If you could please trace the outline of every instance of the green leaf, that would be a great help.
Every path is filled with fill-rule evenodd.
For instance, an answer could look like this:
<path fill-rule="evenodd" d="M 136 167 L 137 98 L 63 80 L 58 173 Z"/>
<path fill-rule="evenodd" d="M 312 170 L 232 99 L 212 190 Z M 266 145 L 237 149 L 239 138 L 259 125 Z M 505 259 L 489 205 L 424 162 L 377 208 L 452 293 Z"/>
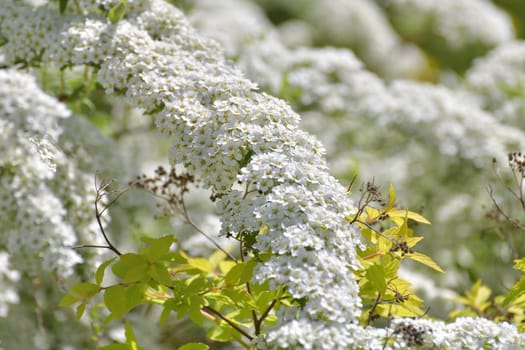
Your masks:
<path fill-rule="evenodd" d="M 219 263 L 218 265 L 220 270 L 223 274 L 227 274 L 233 267 L 237 265 L 237 263 L 233 261 L 228 260 L 225 260 L 220 262 Z"/>
<path fill-rule="evenodd" d="M 169 252 L 170 248 L 174 241 L 174 235 L 167 235 L 159 238 L 155 238 L 143 237 L 142 241 L 146 242 L 150 247 L 145 252 L 148 257 L 152 261 L 157 261 L 165 256 Z"/>
<path fill-rule="evenodd" d="M 514 260 L 515 266 L 514 264 L 514 268 L 524 273 L 525 273 L 525 257 L 523 258 Z"/>
<path fill-rule="evenodd" d="M 253 270 L 257 263 L 255 260 L 251 260 L 243 263 L 239 263 L 232 267 L 224 277 L 226 286 L 236 286 L 244 284 L 251 280 L 253 274 Z"/>
<path fill-rule="evenodd" d="M 216 326 L 211 329 L 210 330 L 207 334 L 206 336 L 211 340 L 219 342 L 227 342 L 235 340 L 234 336 L 233 336 L 231 331 L 231 327 L 226 325 L 219 325 L 221 326 Z"/>
<path fill-rule="evenodd" d="M 170 286 L 174 283 L 173 282 L 172 278 L 168 272 L 167 268 L 163 265 L 159 263 L 155 263 L 151 265 L 150 266 L 148 272 L 150 277 L 161 285 Z"/>
<path fill-rule="evenodd" d="M 396 198 L 396 194 L 394 188 L 395 187 L 391 184 L 390 183 L 389 194 L 389 201 L 387 205 L 384 210 L 385 213 L 387 213 L 393 208 Z"/>
<path fill-rule="evenodd" d="M 85 310 L 85 308 L 87 304 L 87 302 L 82 302 L 77 308 L 76 315 L 76 319 L 79 320 L 82 316 Z"/>
<path fill-rule="evenodd" d="M 417 222 L 425 224 L 431 224 L 428 220 L 421 215 L 417 213 L 406 210 L 392 210 L 388 212 L 388 216 L 395 222 L 399 225 L 402 224 L 403 220 L 406 218 L 410 219 Z"/>
<path fill-rule="evenodd" d="M 522 277 L 520 280 L 513 285 L 505 297 L 505 298 L 502 303 L 502 306 L 506 306 L 512 301 L 519 296 L 525 292 L 525 277 Z"/>
<path fill-rule="evenodd" d="M 171 313 L 172 309 L 171 307 L 167 306 L 167 302 L 165 302 L 164 305 L 164 307 L 160 315 L 159 321 L 160 325 L 163 325 L 167 320 Z"/>
<path fill-rule="evenodd" d="M 429 267 L 439 272 L 444 273 L 444 270 L 435 262 L 429 257 L 423 254 L 416 252 L 412 253 L 410 253 L 405 255 L 405 257 L 411 259 Z"/>
<path fill-rule="evenodd" d="M 108 19 L 109 19 L 111 23 L 115 24 L 116 23 L 122 19 L 125 13 L 126 9 L 126 0 L 122 0 L 110 10 L 108 14 Z"/>
<path fill-rule="evenodd" d="M 185 295 L 193 294 L 197 294 L 203 291 L 208 288 L 208 281 L 205 277 L 198 275 L 196 275 L 186 280 L 187 286 L 184 291 Z"/>
<path fill-rule="evenodd" d="M 244 154 L 242 159 L 238 162 L 239 164 L 239 168 L 243 168 L 251 161 L 252 157 L 255 153 L 252 149 L 248 149 Z"/>
<path fill-rule="evenodd" d="M 66 294 L 62 299 L 59 304 L 59 306 L 70 306 L 78 302 L 79 300 L 76 298 L 68 294 Z"/>
<path fill-rule="evenodd" d="M 377 291 L 383 295 L 384 294 L 386 290 L 386 286 L 385 273 L 383 266 L 379 265 L 373 265 L 366 270 L 366 274 L 365 276 L 374 287 Z"/>
<path fill-rule="evenodd" d="M 148 264 L 145 257 L 143 255 L 132 253 L 128 253 L 120 256 L 119 261 L 112 266 L 112 270 L 114 274 L 118 277 L 122 278 L 124 283 L 130 283 L 139 281 L 141 282 L 145 282 L 149 280 L 147 268 Z"/>
<path fill-rule="evenodd" d="M 215 269 L 221 263 L 226 261 L 227 256 L 224 252 L 220 250 L 215 250 L 208 258 L 208 260 Z"/>
<path fill-rule="evenodd" d="M 61 301 L 59 305 L 62 306 L 68 306 L 73 304 L 79 301 L 86 301 L 90 299 L 100 291 L 100 286 L 96 284 L 90 283 L 81 283 L 72 287 L 67 293 Z"/>
<path fill-rule="evenodd" d="M 59 9 L 61 14 L 63 14 L 65 11 L 69 0 L 59 0 Z"/>
<path fill-rule="evenodd" d="M 210 273 L 213 269 L 209 261 L 205 259 L 201 258 L 197 258 L 193 259 L 192 258 L 188 259 L 188 264 L 193 267 L 204 272 Z"/>
<path fill-rule="evenodd" d="M 208 350 L 209 348 L 209 346 L 203 343 L 191 342 L 193 343 L 188 343 L 178 348 L 178 350 Z"/>
<path fill-rule="evenodd" d="M 125 294 L 126 306 L 126 312 L 145 302 L 144 293 L 147 288 L 147 284 L 136 284 L 126 288 Z"/>
<path fill-rule="evenodd" d="M 105 271 L 105 269 L 117 258 L 113 258 L 111 259 L 106 261 L 99 266 L 95 274 L 95 279 L 97 284 L 100 285 L 102 282 L 104 277 Z"/>
<path fill-rule="evenodd" d="M 230 300 L 225 303 L 238 308 L 245 308 L 247 305 L 249 308 L 256 309 L 257 306 L 251 295 L 245 290 L 242 290 L 230 288 L 226 288 L 221 291 L 221 294 Z"/>
<path fill-rule="evenodd" d="M 189 299 L 189 315 L 191 320 L 197 324 L 201 324 L 204 319 L 204 318 L 201 312 L 201 308 L 204 306 L 205 302 L 204 298 L 198 295 L 192 295 Z"/>
<path fill-rule="evenodd" d="M 139 346 L 138 346 L 134 332 L 132 327 L 128 320 L 126 320 L 125 323 L 125 327 L 126 343 L 128 347 L 128 349 L 133 350 L 142 350 L 144 349 Z"/>
<path fill-rule="evenodd" d="M 124 313 L 128 311 L 127 306 L 126 295 L 126 291 L 124 287 L 119 285 L 115 285 L 106 289 L 104 296 L 104 302 L 109 311 L 118 319 L 122 319 Z"/>

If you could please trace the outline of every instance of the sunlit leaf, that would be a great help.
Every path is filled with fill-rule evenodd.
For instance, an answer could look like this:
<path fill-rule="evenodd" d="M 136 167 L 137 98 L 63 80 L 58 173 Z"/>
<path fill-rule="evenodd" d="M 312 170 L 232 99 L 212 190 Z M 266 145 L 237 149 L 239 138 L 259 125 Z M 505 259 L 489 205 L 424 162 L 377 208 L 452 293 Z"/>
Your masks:
<path fill-rule="evenodd" d="M 203 343 L 199 343 L 193 342 L 192 343 L 188 343 L 178 348 L 178 350 L 208 350 L 209 348 L 209 346 Z"/>
<path fill-rule="evenodd" d="M 152 262 L 164 257 L 168 253 L 170 248 L 174 241 L 174 235 L 167 235 L 159 238 L 142 237 L 142 241 L 146 242 L 149 246 L 149 248 L 145 250 L 145 252 Z"/>
<path fill-rule="evenodd" d="M 384 294 L 386 289 L 385 272 L 382 265 L 375 265 L 373 266 L 372 266 L 366 270 L 366 277 L 369 281 L 379 293 Z"/>
<path fill-rule="evenodd" d="M 405 257 L 411 259 L 429 267 L 439 272 L 444 273 L 444 270 L 435 262 L 429 257 L 423 254 L 416 252 L 412 253 L 410 253 L 405 255 Z"/>
<path fill-rule="evenodd" d="M 85 310 L 87 303 L 88 302 L 83 302 L 77 307 L 76 314 L 76 319 L 79 320 L 82 316 Z"/>
<path fill-rule="evenodd" d="M 404 218 L 407 218 L 414 221 L 425 224 L 431 224 L 428 220 L 421 215 L 417 213 L 411 211 L 405 210 L 392 210 L 388 212 L 388 215 L 396 224 L 401 225 L 403 222 Z"/>
<path fill-rule="evenodd" d="M 231 327 L 227 325 L 223 325 L 215 326 L 207 333 L 207 337 L 212 340 L 214 341 L 221 342 L 227 342 L 235 340 L 235 338 L 232 333 Z"/>
<path fill-rule="evenodd" d="M 200 258 L 196 258 L 194 259 L 190 258 L 189 260 L 188 258 L 188 263 L 190 266 L 195 268 L 201 271 L 210 273 L 213 269 L 210 263 L 207 259 Z"/>
<path fill-rule="evenodd" d="M 514 260 L 514 268 L 524 273 L 525 273 L 525 258 L 520 258 L 522 259 L 518 259 Z"/>
<path fill-rule="evenodd" d="M 502 303 L 503 306 L 507 306 L 508 304 L 519 296 L 525 293 L 525 277 L 522 277 L 520 280 L 513 285 L 505 297 L 505 298 Z"/>
<path fill-rule="evenodd" d="M 122 19 L 125 13 L 126 9 L 126 0 L 122 0 L 110 10 L 108 14 L 108 19 L 109 19 L 111 23 L 115 24 L 116 23 Z"/>
<path fill-rule="evenodd" d="M 98 293 L 100 290 L 100 286 L 96 284 L 90 283 L 79 283 L 68 290 L 66 296 L 64 296 L 59 305 L 62 306 L 69 306 L 79 301 L 83 301 L 88 300 Z"/>
<path fill-rule="evenodd" d="M 96 271 L 95 276 L 96 283 L 100 285 L 102 283 L 107 266 L 113 262 L 116 258 L 112 258 L 104 262 L 98 267 Z"/>
<path fill-rule="evenodd" d="M 126 292 L 124 287 L 119 285 L 115 285 L 106 289 L 104 295 L 104 300 L 105 304 L 109 311 L 113 313 L 116 318 L 122 319 L 123 315 L 127 310 Z"/>
<path fill-rule="evenodd" d="M 136 338 L 132 327 L 128 320 L 126 320 L 125 325 L 126 344 L 128 345 L 129 350 L 141 350 L 143 349 L 139 346 L 138 346 Z"/>
<path fill-rule="evenodd" d="M 395 187 L 391 184 L 390 183 L 389 194 L 389 201 L 387 205 L 384 210 L 385 213 L 388 213 L 394 206 L 396 198 L 396 194 L 394 188 Z"/>

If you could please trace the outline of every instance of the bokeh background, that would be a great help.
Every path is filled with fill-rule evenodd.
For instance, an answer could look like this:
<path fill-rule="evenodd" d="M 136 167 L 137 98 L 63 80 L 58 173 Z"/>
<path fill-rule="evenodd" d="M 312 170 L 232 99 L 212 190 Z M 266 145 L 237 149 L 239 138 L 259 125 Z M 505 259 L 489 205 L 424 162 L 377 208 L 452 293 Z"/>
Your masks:
<path fill-rule="evenodd" d="M 433 224 L 416 226 L 416 233 L 425 237 L 420 249 L 447 270 L 443 276 L 423 267 L 406 265 L 402 275 L 413 283 L 431 308 L 430 315 L 446 318 L 450 310 L 459 307 L 449 299 L 468 289 L 480 279 L 496 294 L 506 292 L 519 275 L 512 270 L 513 259 L 525 255 L 525 233 L 494 214 L 492 198 L 514 219 L 524 221 L 525 212 L 504 187 L 513 181 L 507 162 L 507 152 L 525 151 L 525 18 L 525 2 L 518 0 L 222 0 L 171 0 L 184 11 L 198 32 L 219 42 L 226 56 L 263 90 L 288 101 L 302 117 L 302 126 L 324 142 L 333 174 L 345 184 L 352 184 L 357 203 L 360 184 L 371 180 L 387 193 L 390 183 L 396 188 L 398 206 L 422 213 Z M 122 188 L 139 173 L 151 173 L 159 165 L 167 165 L 168 142 L 158 137 L 150 120 L 115 97 L 107 97 L 96 86 L 87 90 L 83 69 L 68 71 L 65 77 L 56 70 L 30 70 L 44 90 L 64 101 L 74 114 L 76 122 L 62 126 L 77 136 L 60 144 L 70 156 L 85 160 L 77 165 L 87 184 L 97 171 L 100 178 L 114 179 L 114 189 Z M 92 349 L 100 339 L 121 339 L 124 330 L 116 324 L 108 335 L 99 325 L 104 315 L 95 311 L 78 323 L 71 310 L 55 307 L 66 287 L 90 274 L 94 266 L 77 265 L 74 278 L 62 279 L 51 273 L 28 274 L 5 255 L 0 255 L 0 285 L 5 284 L 2 302 L 6 310 L 0 318 L 0 349 Z M 156 217 L 155 199 L 139 191 L 130 191 L 111 208 L 107 228 L 121 250 L 133 251 L 141 235 L 159 236 L 175 232 L 182 247 L 194 255 L 207 254 L 214 248 L 177 217 Z M 204 331 L 191 327 L 188 321 L 172 319 L 160 329 L 156 326 L 157 310 L 142 308 L 131 315 L 140 344 L 148 349 L 167 349 L 202 336 Z M 206 233 L 217 234 L 220 227 L 206 190 L 195 188 L 188 200 L 191 214 Z M 231 244 L 219 237 L 223 245 Z"/>

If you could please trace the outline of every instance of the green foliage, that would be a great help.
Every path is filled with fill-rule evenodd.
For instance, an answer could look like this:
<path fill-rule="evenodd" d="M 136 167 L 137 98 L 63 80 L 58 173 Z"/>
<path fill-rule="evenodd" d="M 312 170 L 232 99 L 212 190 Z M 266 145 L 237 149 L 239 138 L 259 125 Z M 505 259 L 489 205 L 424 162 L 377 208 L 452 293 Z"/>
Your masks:
<path fill-rule="evenodd" d="M 178 348 L 178 350 L 208 350 L 209 348 L 209 346 L 205 344 L 201 343 L 188 343 Z"/>
<path fill-rule="evenodd" d="M 102 304 L 110 313 L 106 321 L 113 319 L 120 320 L 141 304 L 156 304 L 162 307 L 159 323 L 164 323 L 172 315 L 181 318 L 187 316 L 195 323 L 209 329 L 208 339 L 223 342 L 237 341 L 243 344 L 258 335 L 266 325 L 275 323 L 276 318 L 273 312 L 283 303 L 288 303 L 290 298 L 283 288 L 269 291 L 269 284 L 259 285 L 251 283 L 254 268 L 257 263 L 255 259 L 240 261 L 226 260 L 226 255 L 219 251 L 211 255 L 208 259 L 191 257 L 181 250 L 170 250 L 175 240 L 171 234 L 160 238 L 143 238 L 143 246 L 138 253 L 126 253 L 106 261 L 99 266 L 95 274 L 95 283 L 81 283 L 72 287 L 62 300 L 61 306 L 69 306 L 79 303 L 79 318 L 89 302 L 97 295 L 102 295 Z M 127 325 L 128 340 L 126 344 L 113 344 L 103 349 L 139 349 L 135 342 L 131 327 Z M 181 349 L 208 349 L 206 344 L 188 343 Z M 115 284 L 103 285 L 107 271 L 110 266 Z"/>
<path fill-rule="evenodd" d="M 63 14 L 65 11 L 69 0 L 59 0 L 59 9 L 61 14 Z"/>
<path fill-rule="evenodd" d="M 120 2 L 112 8 L 111 9 L 108 14 L 108 18 L 110 22 L 114 24 L 120 21 L 123 17 L 126 11 L 126 0 L 120 0 Z"/>
<path fill-rule="evenodd" d="M 525 298 L 523 281 L 523 277 L 512 287 L 506 296 L 500 295 L 493 297 L 491 289 L 478 280 L 469 291 L 467 291 L 464 296 L 456 297 L 453 300 L 465 306 L 461 309 L 457 309 L 450 312 L 449 317 L 453 319 L 464 316 L 477 317 L 483 317 L 498 322 L 505 322 L 514 323 L 521 332 L 525 331 Z"/>
<path fill-rule="evenodd" d="M 440 272 L 444 272 L 431 258 L 414 250 L 417 243 L 421 241 L 423 237 L 414 236 L 413 230 L 408 226 L 409 220 L 424 224 L 430 224 L 430 222 L 417 213 L 406 210 L 400 210 L 395 207 L 396 194 L 393 186 L 390 186 L 388 202 L 384 203 L 374 189 L 369 187 L 369 191 L 373 193 L 362 205 L 355 216 L 348 218 L 349 222 L 356 223 L 361 229 L 362 234 L 366 241 L 366 250 L 357 251 L 363 268 L 355 272 L 360 288 L 360 293 L 364 306 L 361 318 L 362 323 L 367 324 L 379 317 L 418 317 L 426 314 L 422 307 L 422 301 L 413 291 L 409 282 L 398 277 L 398 272 L 401 262 L 405 259 L 411 259 Z M 374 201 L 382 203 L 382 208 L 375 208 L 369 204 Z"/>

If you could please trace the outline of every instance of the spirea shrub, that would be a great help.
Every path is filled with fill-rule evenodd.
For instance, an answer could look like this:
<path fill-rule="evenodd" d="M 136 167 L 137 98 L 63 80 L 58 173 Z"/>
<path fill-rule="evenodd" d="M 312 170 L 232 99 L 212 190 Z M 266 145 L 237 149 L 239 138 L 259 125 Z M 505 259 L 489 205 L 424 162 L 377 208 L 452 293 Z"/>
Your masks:
<path fill-rule="evenodd" d="M 436 263 L 413 248 L 422 238 L 414 236 L 408 220 L 428 223 L 421 215 L 396 208 L 393 186 L 386 202 L 370 183 L 362 201 L 355 205 L 346 188 L 329 174 L 322 143 L 299 127 L 300 116 L 284 101 L 262 91 L 227 60 L 218 45 L 195 32 L 181 11 L 161 0 L 61 0 L 35 5 L 13 1 L 4 2 L 0 18 L 0 32 L 5 41 L 2 51 L 5 65 L 11 68 L 0 71 L 5 93 L 0 95 L 5 111 L 2 117 L 5 157 L 1 167 L 5 205 L 0 222 L 8 226 L 1 243 L 20 269 L 37 275 L 39 267 L 65 277 L 71 274 L 75 265 L 85 261 L 73 246 L 80 243 L 116 253 L 114 258 L 101 263 L 92 277 L 70 288 L 60 304 L 64 306 L 77 304 L 77 316 L 81 318 L 87 305 L 101 295 L 109 320 L 123 318 L 140 304 L 160 304 L 162 323 L 173 313 L 201 325 L 210 319 L 215 325 L 207 335 L 213 340 L 234 341 L 246 348 L 271 349 L 327 349 L 484 348 L 504 349 L 525 347 L 525 337 L 514 324 L 478 318 L 460 318 L 449 324 L 425 318 L 417 297 L 403 294 L 411 287 L 396 275 L 401 259 L 413 259 L 440 271 Z M 187 184 L 197 180 L 200 186 L 209 189 L 221 221 L 221 234 L 238 243 L 239 256 L 222 248 L 209 259 L 191 256 L 179 248 L 173 235 L 145 239 L 139 252 L 123 252 L 108 239 L 101 209 L 92 216 L 94 203 L 106 209 L 103 199 L 107 183 L 94 188 L 86 166 L 97 157 L 82 152 L 80 130 L 89 129 L 88 124 L 60 126 L 59 119 L 74 118 L 62 103 L 40 91 L 33 78 L 20 70 L 28 66 L 47 66 L 65 70 L 81 65 L 94 76 L 106 93 L 118 95 L 153 121 L 160 133 L 170 140 L 169 163 L 184 168 L 184 172 L 158 170 L 164 185 L 149 187 L 154 180 L 146 176 L 130 183 L 166 199 L 167 204 L 179 208 L 190 222 L 183 202 Z M 364 79 L 374 80 L 397 116 L 419 121 L 424 118 L 437 119 L 451 98 L 448 90 L 399 82 L 388 87 L 372 75 L 361 74 Z M 317 62 L 317 57 L 328 57 L 350 71 L 362 69 L 351 53 L 328 49 L 321 51 L 299 50 L 288 65 L 295 68 L 287 81 L 305 89 L 311 76 L 300 70 L 305 65 L 315 65 L 313 79 L 324 80 L 332 68 Z M 440 150 L 468 157 L 480 146 L 463 140 L 443 125 L 428 142 L 447 137 L 448 148 Z M 125 343 L 105 345 L 103 349 L 135 349 L 142 341 L 125 321 Z M 306 105 L 330 97 L 327 91 L 313 89 L 301 102 Z M 471 116 L 468 98 L 465 112 L 456 114 L 459 125 Z M 346 94 L 337 101 L 327 101 L 327 108 L 344 108 Z M 380 316 L 390 321 L 384 328 L 374 327 L 372 320 Z M 376 105 L 358 104 L 356 112 L 373 111 Z M 183 349 L 205 349 L 205 344 L 189 343 Z M 387 126 L 400 120 L 382 115 Z M 411 93 L 423 89 L 422 98 Z M 110 267 L 113 279 L 104 276 Z"/>
<path fill-rule="evenodd" d="M 490 222 L 483 218 L 491 202 L 484 185 L 491 182 L 491 155 L 503 161 L 507 153 L 524 147 L 521 106 L 523 93 L 520 82 L 519 41 L 505 41 L 512 39 L 510 23 L 506 15 L 492 5 L 473 3 L 467 11 L 477 11 L 497 19 L 502 34 L 496 41 L 482 40 L 486 51 L 493 45 L 500 45 L 484 57 L 479 57 L 468 70 L 464 80 L 448 71 L 452 67 L 442 66 L 441 85 L 401 80 L 388 81 L 383 70 L 375 74 L 368 70 L 373 66 L 367 59 L 367 54 L 351 43 L 345 48 L 298 48 L 287 39 L 287 27 L 298 28 L 308 38 L 308 27 L 343 26 L 334 16 L 320 16 L 315 22 L 307 15 L 313 7 L 302 10 L 299 2 L 262 1 L 260 8 L 238 5 L 236 11 L 230 11 L 235 1 L 231 1 L 214 4 L 213 11 L 223 13 L 219 20 L 209 11 L 210 5 L 205 1 L 195 1 L 189 13 L 196 26 L 207 35 L 221 41 L 241 69 L 263 89 L 289 101 L 301 113 L 303 127 L 319 136 L 327 149 L 330 168 L 340 177 L 350 182 L 357 173 L 364 179 L 373 178 L 384 187 L 393 182 L 407 206 L 418 207 L 424 204 L 423 214 L 432 218 L 432 226 L 421 228 L 421 232 L 427 237 L 424 244 L 446 268 L 448 277 L 440 282 L 454 288 L 466 288 L 473 276 L 482 276 L 494 285 L 511 284 L 514 278 L 500 270 L 504 265 L 510 268 L 511 260 L 507 245 L 497 238 Z M 454 22 L 454 38 L 462 35 L 461 27 L 468 27 L 473 37 L 483 38 L 487 30 L 470 17 L 447 16 L 452 9 L 442 4 L 422 4 L 435 18 L 427 32 L 417 34 L 420 41 L 432 43 L 445 23 Z M 276 8 L 285 9 L 286 19 L 281 19 L 274 25 L 258 20 L 243 31 L 235 31 L 236 24 L 246 18 L 260 18 L 264 10 L 270 20 Z M 443 52 L 432 53 L 432 60 L 455 60 L 460 53 L 454 53 L 440 45 Z M 390 50 L 388 55 L 383 55 L 378 59 L 387 59 L 394 70 L 405 64 L 394 58 L 396 53 Z M 412 18 L 411 7 L 395 5 L 400 19 Z M 345 21 L 352 35 L 356 35 L 364 29 L 355 21 Z M 488 266 L 478 262 L 488 254 L 495 256 L 499 263 Z M 359 11 L 358 3 L 339 8 L 338 16 L 345 16 L 345 11 Z M 413 77 L 419 74 L 416 64 L 408 64 L 411 68 L 406 74 Z M 460 39 L 465 46 L 474 45 L 474 40 Z M 493 96 L 497 96 L 504 109 L 494 105 Z M 475 83 L 468 82 L 474 74 L 478 76 Z M 368 17 L 369 23 L 375 23 L 372 17 Z M 443 248 L 436 252 L 436 244 Z M 380 30 L 369 35 L 380 35 Z M 312 5 L 322 7 L 321 2 Z M 455 6 L 467 6 L 460 2 Z"/>

